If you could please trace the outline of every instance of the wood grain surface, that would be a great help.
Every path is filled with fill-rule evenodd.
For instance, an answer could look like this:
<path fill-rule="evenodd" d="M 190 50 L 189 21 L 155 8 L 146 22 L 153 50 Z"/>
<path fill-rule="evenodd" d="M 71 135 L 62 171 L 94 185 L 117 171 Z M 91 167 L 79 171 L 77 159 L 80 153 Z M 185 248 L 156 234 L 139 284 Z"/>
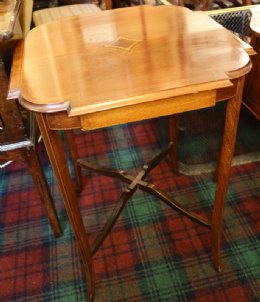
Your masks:
<path fill-rule="evenodd" d="M 42 112 L 53 112 L 68 110 L 69 116 L 81 115 L 87 113 L 92 113 L 181 95 L 195 93 L 212 89 L 222 86 L 224 81 L 228 85 L 229 79 L 242 76 L 247 71 L 243 68 L 249 63 L 248 54 L 244 51 L 243 46 L 232 34 L 202 12 L 193 12 L 183 7 L 171 6 L 154 7 L 150 6 L 138 6 L 140 7 L 125 8 L 65 18 L 59 21 L 45 24 L 34 29 L 28 34 L 25 43 L 21 85 L 20 93 L 26 101 L 23 105 L 31 110 Z"/>

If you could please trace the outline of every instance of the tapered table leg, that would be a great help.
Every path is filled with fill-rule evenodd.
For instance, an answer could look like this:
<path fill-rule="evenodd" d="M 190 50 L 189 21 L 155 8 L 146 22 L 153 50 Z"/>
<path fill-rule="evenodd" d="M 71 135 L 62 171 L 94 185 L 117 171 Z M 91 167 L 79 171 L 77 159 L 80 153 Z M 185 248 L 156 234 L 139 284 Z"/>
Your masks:
<path fill-rule="evenodd" d="M 74 173 L 75 173 L 77 189 L 79 192 L 82 191 L 82 178 L 81 167 L 77 164 L 77 160 L 79 159 L 78 151 L 76 143 L 75 136 L 73 130 L 66 130 L 65 132 L 66 138 L 68 142 L 68 146 L 70 153 L 74 169 Z"/>
<path fill-rule="evenodd" d="M 37 120 L 49 158 L 51 164 L 59 186 L 67 213 L 79 247 L 84 272 L 87 282 L 87 295 L 90 301 L 93 301 L 95 290 L 94 271 L 90 247 L 80 211 L 77 202 L 76 195 L 71 177 L 68 168 L 62 142 L 57 131 L 49 129 L 47 120 L 45 115 L 37 112 L 36 116 Z"/>
<path fill-rule="evenodd" d="M 221 259 L 220 255 L 221 237 L 221 228 L 227 192 L 232 160 L 235 145 L 237 129 L 239 118 L 242 98 L 242 94 L 244 83 L 244 76 L 238 80 L 237 84 L 236 95 L 232 99 L 227 102 L 223 139 L 220 155 L 215 176 L 216 176 L 216 189 L 215 198 L 212 216 L 212 252 L 213 260 L 217 270 L 221 272 Z"/>
<path fill-rule="evenodd" d="M 169 118 L 169 140 L 174 143 L 173 144 L 170 155 L 170 160 L 171 166 L 174 172 L 177 173 L 179 172 L 178 167 L 178 151 L 177 147 L 178 139 L 178 116 L 176 113 L 175 115 L 171 115 Z"/>

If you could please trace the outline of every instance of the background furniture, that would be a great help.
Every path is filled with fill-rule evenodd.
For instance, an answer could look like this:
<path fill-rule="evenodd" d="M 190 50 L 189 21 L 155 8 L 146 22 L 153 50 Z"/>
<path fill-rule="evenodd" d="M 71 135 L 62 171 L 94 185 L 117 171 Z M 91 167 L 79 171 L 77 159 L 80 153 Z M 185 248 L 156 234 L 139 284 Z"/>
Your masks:
<path fill-rule="evenodd" d="M 245 87 L 244 91 L 243 100 L 244 105 L 249 109 L 251 113 L 253 113 L 258 120 L 260 120 L 260 84 L 259 86 L 260 80 L 260 5 L 258 5 L 249 9 L 252 14 L 252 17 L 250 25 L 251 33 L 251 44 L 254 48 L 257 54 L 257 55 L 252 58 L 253 63 L 253 67 L 246 79 Z"/>
<path fill-rule="evenodd" d="M 33 22 L 35 26 L 46 23 L 52 21 L 54 21 L 66 16 L 71 16 L 80 14 L 88 12 L 96 12 L 101 10 L 97 5 L 93 4 L 73 4 L 71 5 L 61 6 L 57 7 L 49 8 L 38 10 L 33 13 Z"/>
<path fill-rule="evenodd" d="M 99 7 L 102 7 L 102 9 L 109 9 L 109 7 L 112 8 L 113 4 L 111 0 L 92 0 L 94 1 L 88 0 L 33 0 L 33 11 L 35 11 L 50 8 L 63 6 L 79 4 L 93 4 Z"/>
<path fill-rule="evenodd" d="M 205 0 L 188 0 L 184 1 L 184 3 L 186 6 L 191 8 L 195 10 L 201 10 L 205 11 L 220 8 L 228 8 L 240 6 L 253 5 L 252 0 Z M 169 2 L 173 4 L 175 3 L 171 1 L 170 1 Z"/>
<path fill-rule="evenodd" d="M 50 194 L 48 186 L 46 181 L 35 149 L 34 140 L 34 116 L 30 113 L 28 117 L 28 123 L 26 128 L 23 122 L 20 111 L 16 103 L 16 100 L 6 100 L 8 88 L 8 81 L 3 62 L 1 62 L 0 75 L 0 119 L 1 123 L 0 134 L 0 161 L 19 161 L 26 165 L 30 171 L 36 187 L 40 195 L 43 207 L 44 207 L 55 236 L 59 237 L 62 233 L 59 223 L 54 204 Z M 14 32 L 14 42 L 16 45 L 18 39 L 22 39 L 22 28 L 24 34 L 28 31 L 31 18 L 26 1 L 24 2 L 25 4 L 21 9 L 21 19 L 16 17 L 20 8 L 20 1 L 10 1 L 5 7 L 5 3 L 2 4 L 1 17 L 6 23 L 2 24 L 1 33 L 1 49 L 3 54 L 5 49 L 5 51 L 10 50 L 10 45 L 6 48 L 2 47 L 7 39 L 11 38 Z"/>

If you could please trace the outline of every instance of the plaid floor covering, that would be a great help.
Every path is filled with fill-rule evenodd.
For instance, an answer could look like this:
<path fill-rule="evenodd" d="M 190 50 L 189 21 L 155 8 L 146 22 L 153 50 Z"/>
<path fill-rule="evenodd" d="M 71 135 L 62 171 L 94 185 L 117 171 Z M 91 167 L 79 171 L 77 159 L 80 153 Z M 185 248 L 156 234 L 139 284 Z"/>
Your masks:
<path fill-rule="evenodd" d="M 259 244 L 260 222 L 260 162 L 253 162 L 249 164 L 233 166 L 223 227 L 223 273 L 215 272 L 210 255 L 210 242 L 209 231 L 183 217 L 150 195 L 137 191 L 121 215 L 112 232 L 94 257 L 96 276 L 96 302 L 118 301 L 117 302 L 157 301 L 172 302 L 179 301 L 204 302 L 228 301 L 232 302 L 260 301 L 260 248 Z M 0 301 L 54 301 L 67 302 L 86 301 L 85 282 L 82 276 L 78 251 L 55 181 L 42 146 L 39 146 L 45 173 L 50 184 L 64 232 L 61 238 L 55 240 L 41 207 L 39 198 L 27 169 L 15 162 L 1 171 L 0 202 Z M 147 121 L 78 135 L 77 139 L 80 155 L 103 165 L 123 168 L 136 173 L 141 165 L 155 155 L 159 149 L 156 121 Z M 209 217 L 214 193 L 214 185 L 211 174 L 203 174 L 196 176 L 175 175 L 171 172 L 167 159 L 150 173 L 149 179 L 168 192 L 174 192 L 176 199 L 195 211 Z M 123 187 L 121 183 L 113 179 L 85 172 L 85 185 L 79 200 L 84 220 L 91 242 L 110 212 Z"/>

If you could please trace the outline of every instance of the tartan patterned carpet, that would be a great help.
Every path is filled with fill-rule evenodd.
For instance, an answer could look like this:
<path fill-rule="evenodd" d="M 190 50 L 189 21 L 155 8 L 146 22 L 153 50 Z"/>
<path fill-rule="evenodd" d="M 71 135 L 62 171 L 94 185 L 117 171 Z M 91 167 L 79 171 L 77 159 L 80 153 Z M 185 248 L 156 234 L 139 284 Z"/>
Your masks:
<path fill-rule="evenodd" d="M 260 212 L 259 208 L 260 196 L 260 162 L 254 162 L 244 165 L 239 165 L 232 168 L 230 183 L 223 227 L 223 273 L 215 272 L 210 255 L 210 244 L 209 231 L 183 217 L 150 195 L 137 191 L 120 216 L 112 232 L 94 257 L 96 276 L 96 302 L 120 301 L 121 302 L 156 301 L 170 302 L 181 301 L 204 302 L 228 301 L 233 302 L 260 301 L 260 257 L 259 230 Z M 1 175 L 0 194 L 1 198 L 0 207 L 0 301 L 52 301 L 67 302 L 86 301 L 85 286 L 81 271 L 78 250 L 52 173 L 42 145 L 39 148 L 46 176 L 50 184 L 64 232 L 61 238 L 55 240 L 41 207 L 39 198 L 27 169 L 16 162 L 0 170 Z M 131 171 L 136 174 L 142 164 L 152 158 L 160 149 L 157 137 L 157 121 L 153 120 L 100 130 L 90 133 L 78 134 L 77 139 L 80 155 L 94 162 Z M 194 176 L 173 175 L 166 159 L 150 173 L 148 179 L 169 192 L 175 192 L 176 199 L 185 204 L 191 209 L 210 218 L 214 189 L 211 173 Z M 123 185 L 116 180 L 84 171 L 85 183 L 83 191 L 79 197 L 79 201 L 87 230 L 91 242 L 112 209 L 114 202 L 121 192 Z"/>

